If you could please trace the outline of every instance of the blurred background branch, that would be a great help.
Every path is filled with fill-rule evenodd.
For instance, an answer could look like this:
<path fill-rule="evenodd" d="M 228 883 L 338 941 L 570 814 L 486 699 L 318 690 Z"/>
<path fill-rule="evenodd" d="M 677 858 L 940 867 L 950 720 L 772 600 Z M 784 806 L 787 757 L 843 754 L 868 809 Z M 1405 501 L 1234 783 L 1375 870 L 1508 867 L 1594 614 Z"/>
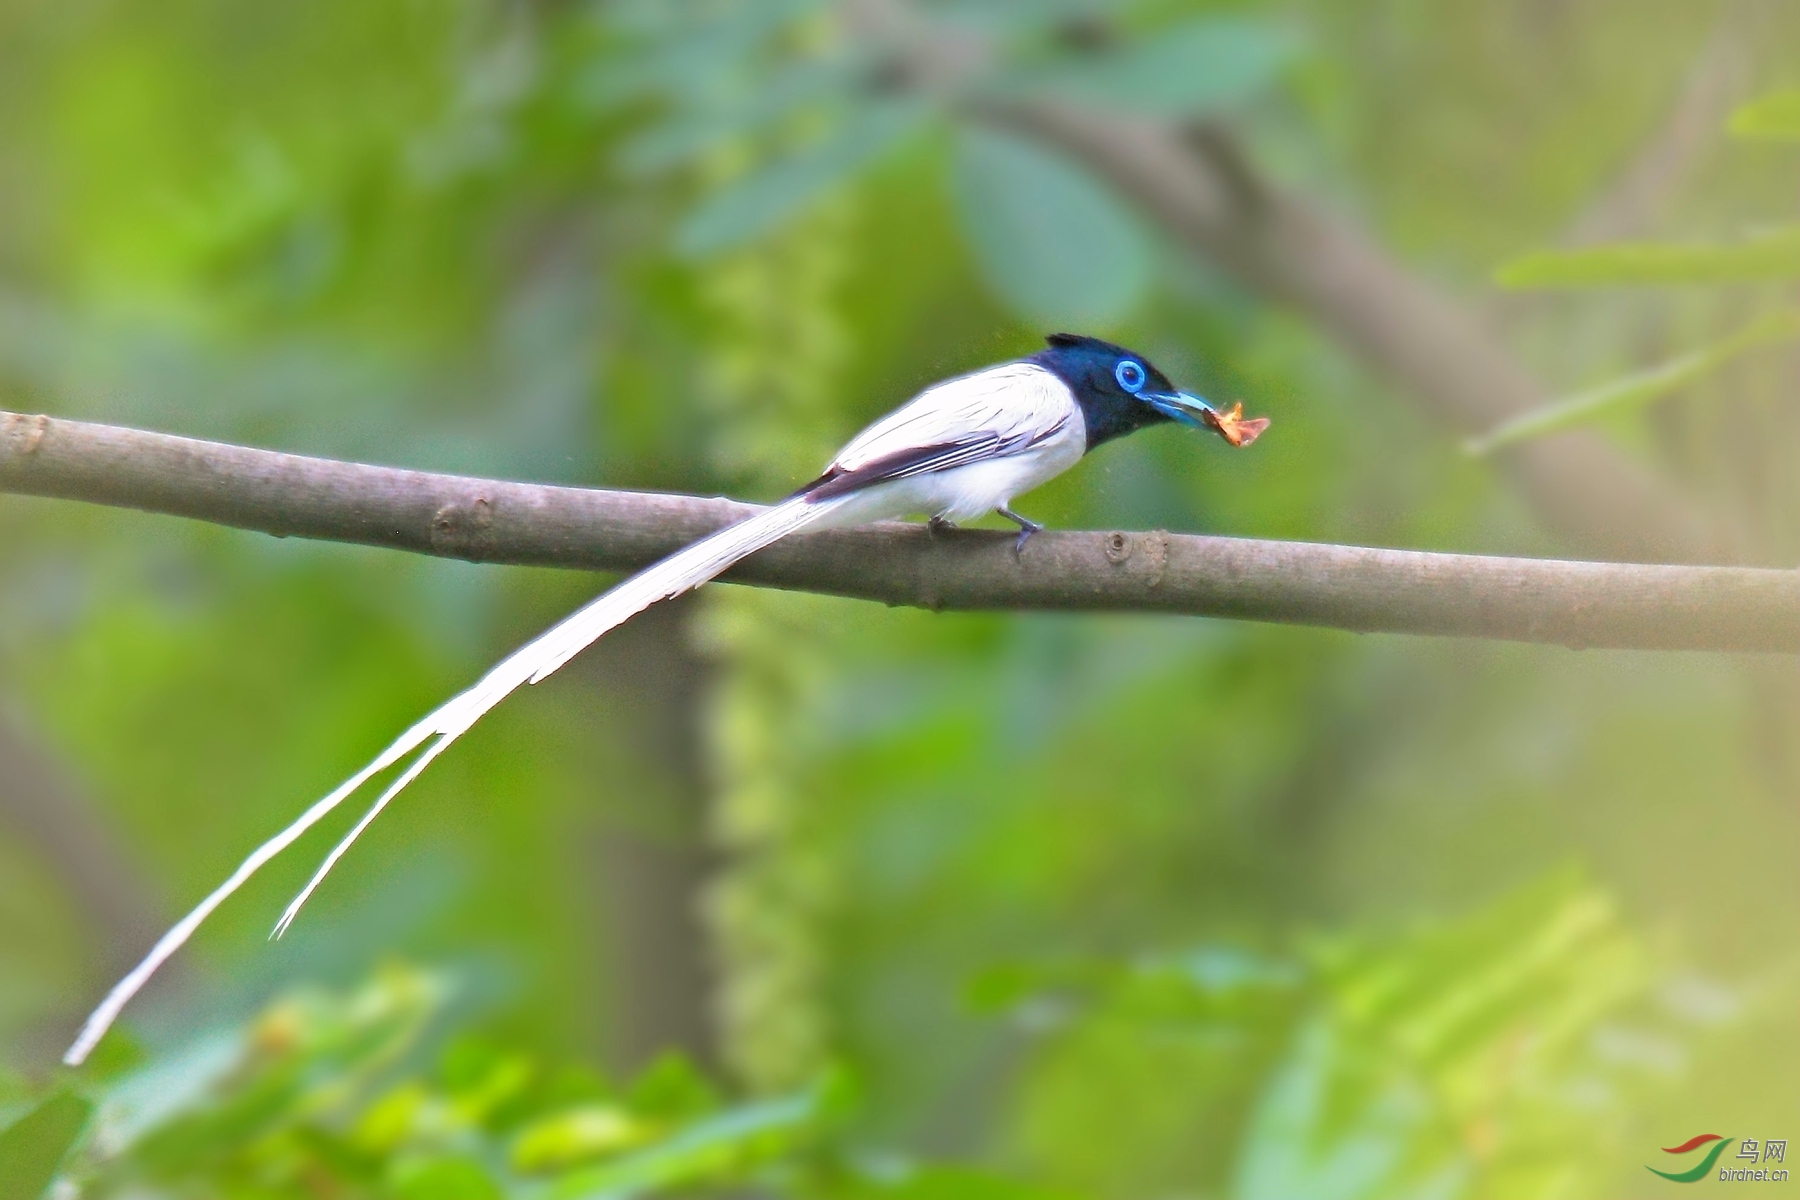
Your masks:
<path fill-rule="evenodd" d="M 83 942 L 92 949 L 83 962 L 97 980 L 117 975 L 135 964 L 166 927 L 166 907 L 116 833 L 13 702 L 0 697 L 0 839 L 17 841 L 35 865 L 73 901 L 82 921 Z M 55 1062 L 83 1013 L 72 1005 L 43 1013 L 18 1036 L 20 1060 L 43 1066 Z M 155 990 L 163 999 L 180 994 L 192 984 L 191 965 L 183 962 Z"/>
<path fill-rule="evenodd" d="M 166 927 L 164 905 L 149 887 L 140 870 L 59 763 L 54 761 L 39 739 L 30 735 L 14 705 L 0 702 L 0 821 L 31 844 L 40 860 L 67 889 L 90 924 L 99 953 L 94 960 L 97 973 L 115 973 L 133 965 Z"/>
<path fill-rule="evenodd" d="M 1578 245 L 1630 240 L 1654 235 L 1683 187 L 1691 182 L 1709 150 L 1721 141 L 1728 116 L 1748 97 L 1752 86 L 1756 41 L 1769 26 L 1769 7 L 1765 0 L 1731 0 L 1721 6 L 1714 28 L 1697 53 L 1667 115 L 1609 183 L 1579 213 L 1566 231 L 1565 244 Z"/>

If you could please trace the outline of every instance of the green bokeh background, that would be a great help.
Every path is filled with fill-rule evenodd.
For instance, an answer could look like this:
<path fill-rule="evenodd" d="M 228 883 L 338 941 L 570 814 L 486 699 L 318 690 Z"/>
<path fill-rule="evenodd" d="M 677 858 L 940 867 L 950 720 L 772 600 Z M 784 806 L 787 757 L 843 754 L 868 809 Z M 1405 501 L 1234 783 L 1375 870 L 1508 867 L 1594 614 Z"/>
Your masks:
<path fill-rule="evenodd" d="M 654 614 L 492 715 L 371 830 L 279 946 L 263 934 L 344 822 L 312 837 L 227 906 L 129 1017 L 119 1062 L 175 1056 L 303 985 L 354 990 L 396 960 L 429 969 L 452 997 L 393 1072 L 421 1071 L 460 1036 L 617 1080 L 678 1049 L 731 1101 L 786 1094 L 836 1068 L 860 1096 L 826 1140 L 846 1162 L 967 1163 L 985 1175 L 921 1174 L 918 1190 L 977 1200 L 1004 1186 L 1079 1197 L 1636 1195 L 1660 1149 L 1702 1130 L 1771 1139 L 1800 1134 L 1800 675 L 1788 660 L 1532 648 L 1164 618 L 926 613 L 720 586 Z M 934 379 L 1028 351 L 1064 323 L 1139 347 L 1182 384 L 1275 419 L 1252 452 L 1163 428 L 1106 449 L 1020 506 L 1057 527 L 1146 528 L 1513 554 L 1566 554 L 1508 479 L 1327 334 L 1192 259 L 1112 189 L 1051 152 L 900 98 L 856 36 L 857 6 L 171 0 L 157 5 L 0 3 L 0 382 L 4 407 L 437 470 L 773 499 L 810 476 L 848 434 Z M 1715 95 L 1628 240 L 1711 243 L 1796 220 L 1800 143 L 1728 136 L 1734 107 L 1800 81 L 1800 25 L 1788 5 L 1681 0 L 1293 0 L 1040 4 L 918 3 L 918 19 L 992 55 L 969 87 L 1040 88 L 1076 103 L 1228 125 L 1274 180 L 1357 223 L 1388 255 L 1485 318 L 1553 392 L 1574 392 L 1712 342 L 1792 299 L 1792 283 L 1502 294 L 1489 280 L 1507 260 L 1562 243 L 1706 86 Z M 255 845 L 419 716 L 605 581 L 262 537 L 138 514 L 0 496 L 0 1056 L 18 1112 L 59 1082 L 50 1063 L 113 976 Z M 1756 561 L 1792 567 L 1800 544 L 1800 357 L 1778 345 L 1599 425 L 1604 435 L 1738 533 Z M 290 1178 L 188 1162 L 144 1177 L 169 1194 L 309 1194 Z M 755 1160 L 729 1186 L 800 1194 L 848 1187 Z M 375 1171 L 331 1194 L 453 1194 L 466 1183 Z M 68 1170 L 96 1195 L 123 1186 L 94 1145 Z M 1165 76 L 1131 68 L 1175 46 L 1201 65 Z M 353 1119 L 327 1106 L 293 1119 L 339 1129 Z"/>

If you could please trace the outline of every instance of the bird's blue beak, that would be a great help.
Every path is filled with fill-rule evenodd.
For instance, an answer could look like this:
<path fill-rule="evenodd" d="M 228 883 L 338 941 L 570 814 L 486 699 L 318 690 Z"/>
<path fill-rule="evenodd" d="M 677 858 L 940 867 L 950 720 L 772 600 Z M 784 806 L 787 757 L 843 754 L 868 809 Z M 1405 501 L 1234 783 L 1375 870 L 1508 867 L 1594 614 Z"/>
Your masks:
<path fill-rule="evenodd" d="M 1244 447 L 1255 441 L 1270 424 L 1269 418 L 1244 418 L 1241 403 L 1237 403 L 1228 411 L 1221 411 L 1203 399 L 1184 392 L 1140 393 L 1140 397 L 1158 411 L 1182 423 L 1213 430 L 1234 447 Z"/>
<path fill-rule="evenodd" d="M 1163 393 L 1142 392 L 1139 397 L 1158 411 L 1175 420 L 1198 427 L 1212 427 L 1218 415 L 1217 410 L 1206 400 L 1190 394 L 1178 391 Z"/>

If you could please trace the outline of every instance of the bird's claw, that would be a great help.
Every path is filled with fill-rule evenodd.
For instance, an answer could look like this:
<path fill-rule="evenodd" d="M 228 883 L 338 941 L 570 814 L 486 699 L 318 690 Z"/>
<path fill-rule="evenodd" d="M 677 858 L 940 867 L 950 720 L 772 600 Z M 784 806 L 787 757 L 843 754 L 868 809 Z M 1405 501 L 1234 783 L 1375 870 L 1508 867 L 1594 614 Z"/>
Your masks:
<path fill-rule="evenodd" d="M 1002 506 L 995 510 L 1001 516 L 1014 522 L 1021 528 L 1014 545 L 1014 552 L 1016 556 L 1021 554 L 1027 542 L 1032 535 L 1043 530 L 1044 525 L 1014 512 L 1008 507 Z"/>

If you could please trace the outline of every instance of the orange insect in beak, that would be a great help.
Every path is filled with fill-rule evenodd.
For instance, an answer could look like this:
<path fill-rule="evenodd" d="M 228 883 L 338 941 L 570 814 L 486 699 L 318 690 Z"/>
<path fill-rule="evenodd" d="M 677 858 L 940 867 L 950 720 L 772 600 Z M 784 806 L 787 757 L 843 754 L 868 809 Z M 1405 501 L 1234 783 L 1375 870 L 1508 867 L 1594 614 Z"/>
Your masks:
<path fill-rule="evenodd" d="M 1234 447 L 1244 447 L 1254 442 L 1270 425 L 1270 419 L 1265 417 L 1244 419 L 1242 402 L 1236 402 L 1227 413 L 1209 409 L 1202 419 Z"/>

